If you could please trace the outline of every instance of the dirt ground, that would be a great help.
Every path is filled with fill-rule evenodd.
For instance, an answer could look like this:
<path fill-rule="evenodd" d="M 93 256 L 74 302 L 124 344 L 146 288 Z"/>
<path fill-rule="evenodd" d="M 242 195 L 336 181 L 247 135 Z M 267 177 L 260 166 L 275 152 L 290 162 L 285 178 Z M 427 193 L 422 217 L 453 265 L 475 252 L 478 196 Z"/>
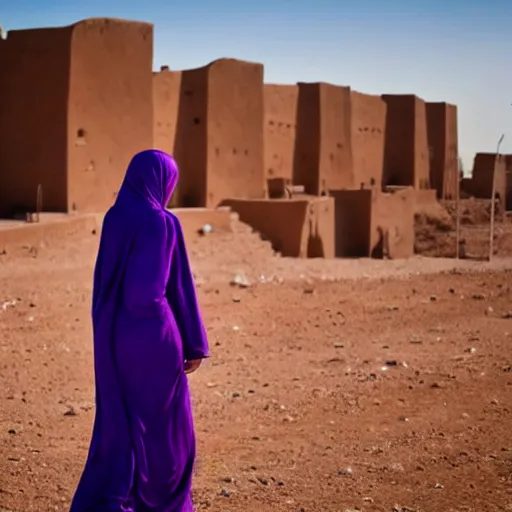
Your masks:
<path fill-rule="evenodd" d="M 415 253 L 423 256 L 453 258 L 456 254 L 456 230 L 457 206 L 455 201 L 445 201 L 441 203 L 437 202 L 419 206 L 415 218 Z M 468 258 L 476 260 L 488 259 L 490 246 L 490 230 L 491 204 L 490 200 L 469 198 L 460 200 L 460 239 L 464 241 L 466 254 Z M 505 213 L 497 209 L 495 216 L 495 221 L 493 241 L 493 254 L 497 256 L 512 256 L 512 212 Z"/>
<path fill-rule="evenodd" d="M 465 261 L 454 270 L 454 260 L 414 258 L 409 261 L 294 261 L 275 258 L 261 242 L 249 237 L 234 245 L 234 235 L 214 233 L 190 244 L 200 298 L 212 345 L 212 358 L 191 378 L 198 440 L 198 457 L 194 487 L 196 509 L 214 512 L 340 512 L 351 511 L 414 512 L 492 512 L 512 509 L 512 259 L 497 259 L 491 264 Z M 89 317 L 92 269 L 98 238 L 90 235 L 65 239 L 57 245 L 36 251 L 26 248 L 25 254 L 0 255 L 0 512 L 66 511 L 86 457 L 94 413 L 91 328 Z M 228 285 L 235 273 L 244 273 L 251 285 L 243 289 Z"/>

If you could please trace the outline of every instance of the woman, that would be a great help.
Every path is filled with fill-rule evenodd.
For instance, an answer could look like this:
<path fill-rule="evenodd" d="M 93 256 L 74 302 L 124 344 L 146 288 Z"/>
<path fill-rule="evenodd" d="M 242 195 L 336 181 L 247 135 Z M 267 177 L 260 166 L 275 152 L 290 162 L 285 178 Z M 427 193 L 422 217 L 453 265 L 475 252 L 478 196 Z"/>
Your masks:
<path fill-rule="evenodd" d="M 176 217 L 165 209 L 178 181 L 178 169 L 173 157 L 159 151 L 149 150 L 137 154 L 131 162 L 115 203 L 105 216 L 94 278 L 93 305 L 94 356 L 96 389 L 96 414 L 88 459 L 71 506 L 71 512 L 193 512 L 190 489 L 195 452 L 195 441 L 188 385 L 186 374 L 195 371 L 203 358 L 208 357 L 208 343 L 198 306 L 180 223 Z"/>

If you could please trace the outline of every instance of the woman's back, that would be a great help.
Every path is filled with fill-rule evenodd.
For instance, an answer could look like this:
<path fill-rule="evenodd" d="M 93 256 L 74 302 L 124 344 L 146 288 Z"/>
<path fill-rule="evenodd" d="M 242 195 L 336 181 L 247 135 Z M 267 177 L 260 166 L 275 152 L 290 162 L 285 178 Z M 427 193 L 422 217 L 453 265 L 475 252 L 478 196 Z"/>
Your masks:
<path fill-rule="evenodd" d="M 192 512 L 190 489 L 195 451 L 195 442 L 185 367 L 185 361 L 196 361 L 208 356 L 208 343 L 198 306 L 180 223 L 165 207 L 177 181 L 177 168 L 173 158 L 159 151 L 146 151 L 135 156 L 127 171 L 126 177 L 115 204 L 105 216 L 95 270 L 93 298 L 94 352 L 96 386 L 96 417 L 88 460 L 72 504 L 71 512 L 87 512 L 91 510 L 157 510 L 163 512 Z"/>

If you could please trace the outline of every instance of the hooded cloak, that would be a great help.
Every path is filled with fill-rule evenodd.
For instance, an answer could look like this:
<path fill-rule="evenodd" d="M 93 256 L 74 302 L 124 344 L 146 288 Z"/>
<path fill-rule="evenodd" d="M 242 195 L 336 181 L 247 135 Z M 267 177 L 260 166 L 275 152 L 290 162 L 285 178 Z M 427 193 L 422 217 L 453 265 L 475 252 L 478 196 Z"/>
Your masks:
<path fill-rule="evenodd" d="M 96 413 L 88 458 L 71 506 L 71 512 L 193 512 L 191 497 L 191 483 L 195 452 L 195 439 L 187 377 L 184 373 L 184 361 L 208 357 L 208 343 L 197 300 L 181 227 L 178 219 L 165 208 L 178 182 L 178 169 L 173 157 L 159 151 L 149 150 L 136 154 L 130 163 L 115 203 L 105 216 L 95 270 L 92 307 L 96 396 Z"/>

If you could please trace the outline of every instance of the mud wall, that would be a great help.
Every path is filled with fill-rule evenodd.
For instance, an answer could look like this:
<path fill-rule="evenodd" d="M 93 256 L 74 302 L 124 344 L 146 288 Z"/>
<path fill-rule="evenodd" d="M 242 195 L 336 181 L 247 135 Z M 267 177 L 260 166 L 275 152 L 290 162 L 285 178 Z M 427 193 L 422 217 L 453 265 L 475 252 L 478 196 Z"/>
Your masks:
<path fill-rule="evenodd" d="M 72 34 L 71 75 L 69 98 L 68 133 L 68 210 L 93 211 L 103 211 L 111 205 L 120 187 L 127 165 L 135 153 L 141 150 L 151 148 L 153 141 L 152 87 L 153 28 L 151 24 L 110 19 L 89 19 L 74 25 Z"/>
<path fill-rule="evenodd" d="M 153 147 L 166 152 L 170 154 L 174 154 L 177 129 L 180 98 L 181 83 L 182 73 L 179 71 L 175 72 L 167 71 L 153 73 Z"/>
<path fill-rule="evenodd" d="M 458 114 L 456 105 L 446 104 L 446 138 L 445 171 L 443 183 L 444 189 L 443 197 L 446 199 L 454 199 L 457 197 L 458 189 L 460 186 L 459 153 L 458 142 Z"/>
<path fill-rule="evenodd" d="M 352 108 L 350 88 L 328 84 L 320 84 L 321 100 L 321 120 L 320 131 L 321 137 L 319 183 L 319 193 L 325 193 L 332 189 L 347 188 L 354 185 L 351 130 Z"/>
<path fill-rule="evenodd" d="M 323 83 L 298 83 L 299 90 L 296 139 L 293 180 L 295 184 L 304 185 L 306 193 L 314 195 L 326 194 L 329 190 L 353 187 L 353 171 L 351 133 L 351 105 L 350 88 Z"/>
<path fill-rule="evenodd" d="M 223 59 L 212 62 L 206 69 L 208 89 L 207 114 L 207 185 L 206 206 L 210 207 L 217 206 L 224 198 L 261 198 L 265 196 L 263 126 L 264 110 L 263 83 L 263 65 L 231 59 Z"/>
<path fill-rule="evenodd" d="M 271 242 L 273 249 L 288 257 L 321 257 L 330 258 L 334 256 L 334 208 L 331 198 L 305 198 L 298 199 L 272 200 L 273 199 L 254 200 L 232 199 L 224 201 L 223 204 L 230 207 L 234 211 L 238 213 L 241 221 L 247 223 Z"/>
<path fill-rule="evenodd" d="M 430 173 L 425 101 L 413 95 L 383 95 L 382 97 L 387 105 L 384 162 L 383 186 L 391 185 L 410 186 L 416 188 L 429 188 Z"/>
<path fill-rule="evenodd" d="M 381 186 L 384 164 L 384 143 L 387 105 L 380 97 L 351 91 L 351 134 L 354 176 L 353 183 L 354 189 L 363 186 L 367 188 L 374 186 L 380 190 Z"/>
<path fill-rule="evenodd" d="M 153 147 L 164 151 L 176 157 L 176 147 L 178 128 L 178 122 L 181 94 L 182 72 L 172 72 L 168 70 L 163 70 L 153 74 Z M 170 201 L 169 207 L 174 207 L 180 205 L 180 191 L 181 179 Z"/>
<path fill-rule="evenodd" d="M 477 153 L 474 160 L 472 177 L 471 190 L 476 198 L 487 199 L 491 199 L 492 193 L 494 169 L 496 164 L 495 179 L 495 189 L 496 195 L 500 197 L 501 201 L 505 201 L 506 195 L 506 159 L 504 155 L 499 155 L 496 162 L 496 154 L 492 153 Z"/>
<path fill-rule="evenodd" d="M 367 189 L 331 191 L 335 204 L 335 251 L 336 257 L 366 257 L 381 258 L 386 255 L 391 258 L 408 258 L 414 254 L 414 216 L 416 200 L 415 192 L 412 188 L 389 194 L 376 190 Z"/>
<path fill-rule="evenodd" d="M 299 91 L 297 85 L 284 85 L 264 84 L 264 158 L 265 178 L 283 178 L 293 180 L 293 165 L 296 136 L 297 108 Z"/>
<path fill-rule="evenodd" d="M 504 155 L 505 159 L 506 177 L 506 210 L 511 211 L 512 209 L 512 154 L 507 154 L 509 155 Z"/>
<path fill-rule="evenodd" d="M 306 193 L 316 195 L 319 193 L 319 177 L 321 134 L 320 129 L 321 106 L 320 97 L 320 84 L 312 83 L 298 83 L 298 99 L 296 131 L 296 138 L 293 173 L 293 180 L 294 184 L 304 186 Z"/>
<path fill-rule="evenodd" d="M 231 210 L 227 207 L 223 208 L 221 207 L 216 209 L 198 208 L 173 208 L 172 212 L 179 218 L 185 239 L 187 243 L 192 243 L 197 238 L 198 232 L 201 228 L 207 224 L 212 226 L 214 232 L 232 232 Z"/>
<path fill-rule="evenodd" d="M 377 258 L 382 257 L 383 241 L 387 246 L 387 254 L 390 259 L 404 259 L 414 256 L 414 216 L 416 204 L 414 189 L 407 189 L 391 194 L 376 192 L 372 196 L 371 217 L 370 255 Z"/>
<path fill-rule="evenodd" d="M 208 71 L 206 67 L 182 71 L 179 95 L 179 105 L 176 131 L 174 145 L 174 155 L 180 170 L 180 178 L 177 190 L 175 194 L 174 203 L 179 206 L 190 207 L 196 207 L 205 206 L 207 201 L 207 112 L 208 92 L 207 85 Z"/>
<path fill-rule="evenodd" d="M 334 200 L 330 197 L 316 197 L 314 198 L 308 198 L 308 206 L 302 232 L 300 256 L 311 258 L 335 258 L 335 219 Z"/>
<path fill-rule="evenodd" d="M 458 179 L 458 137 L 457 110 L 456 106 L 445 103 L 426 103 L 428 141 L 430 157 L 430 184 L 437 192 L 437 197 L 441 199 L 455 199 L 457 195 Z"/>
<path fill-rule="evenodd" d="M 473 196 L 473 182 L 472 178 L 466 178 L 468 177 L 461 179 L 461 197 L 464 195 Z"/>
<path fill-rule="evenodd" d="M 36 210 L 37 187 L 41 184 L 43 192 L 43 209 L 48 211 L 65 212 L 67 208 L 67 181 L 66 177 L 67 159 L 67 117 L 72 27 L 10 31 L 6 40 L 0 40 L 0 215 L 9 216 L 16 210 Z"/>
<path fill-rule="evenodd" d="M 335 218 L 335 257 L 342 258 L 351 258 L 368 257 L 370 252 L 371 211 L 372 197 L 372 192 L 369 188 L 364 190 L 331 190 L 330 193 L 334 200 Z"/>
<path fill-rule="evenodd" d="M 417 188 L 414 192 L 414 196 L 416 207 L 426 206 L 431 205 L 436 203 L 436 190 L 432 189 L 423 189 L 417 190 Z"/>

